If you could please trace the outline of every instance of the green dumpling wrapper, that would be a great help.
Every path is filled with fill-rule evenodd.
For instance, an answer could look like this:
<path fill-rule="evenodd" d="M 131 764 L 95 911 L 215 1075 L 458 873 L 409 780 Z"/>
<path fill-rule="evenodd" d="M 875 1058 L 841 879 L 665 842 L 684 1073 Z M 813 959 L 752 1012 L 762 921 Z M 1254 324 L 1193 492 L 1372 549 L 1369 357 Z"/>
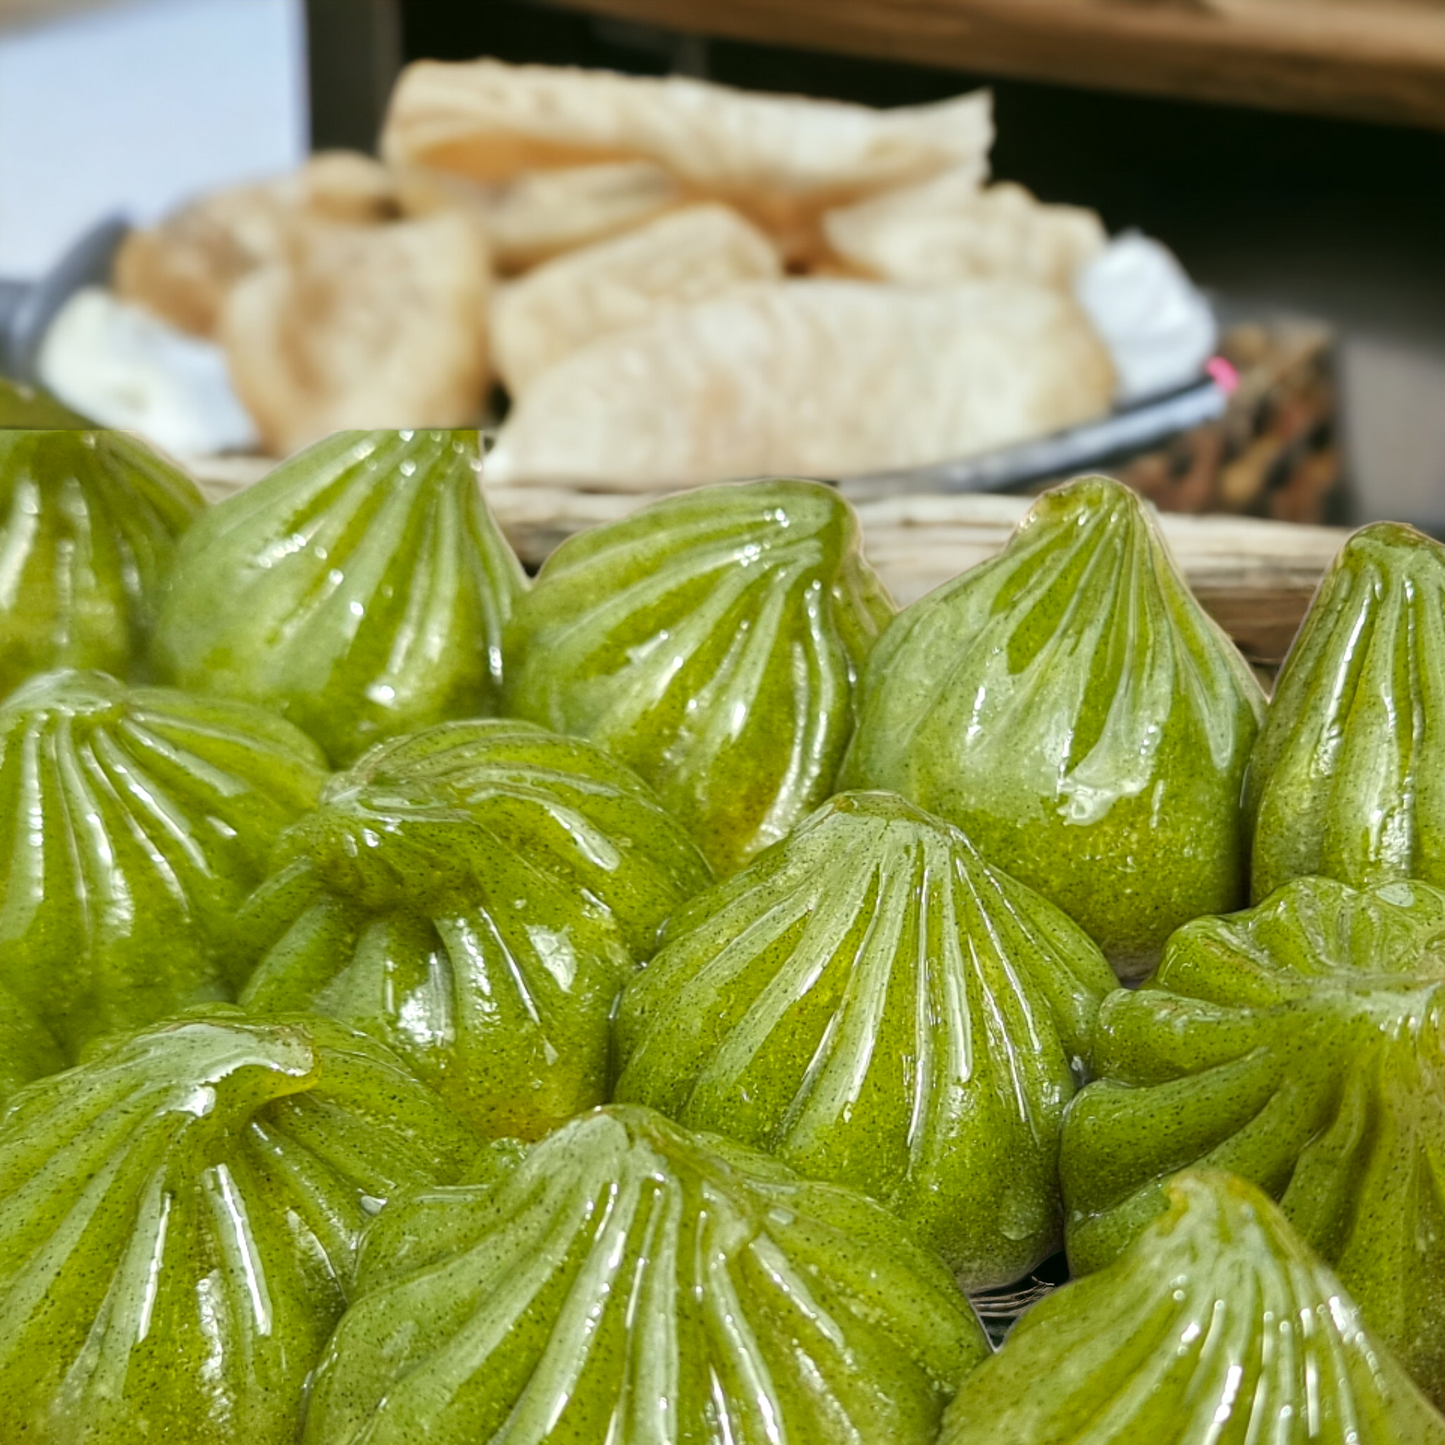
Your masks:
<path fill-rule="evenodd" d="M 699 489 L 652 504 L 619 521 L 570 538 L 549 558 L 513 621 L 512 650 L 520 659 L 507 682 L 507 711 L 564 733 L 590 738 L 633 768 L 698 840 L 718 873 L 735 871 L 829 796 L 853 725 L 853 688 L 863 660 L 894 607 L 862 554 L 856 514 L 836 492 L 813 482 L 774 480 Z"/>
<path fill-rule="evenodd" d="M 365 1238 L 357 1298 L 333 1338 L 317 1373 L 307 1418 L 305 1445 L 480 1445 L 491 1440 L 727 1444 L 786 1440 L 791 1445 L 933 1445 L 945 1400 L 989 1350 L 982 1328 L 942 1265 L 881 1207 L 851 1190 L 801 1180 L 774 1160 L 719 1139 L 689 1134 L 648 1109 L 611 1105 L 578 1118 L 513 1162 L 489 1158 L 483 1184 L 421 1192 L 385 1213 Z"/>
<path fill-rule="evenodd" d="M 1372 1338 L 1356 1304 L 1301 1240 L 1269 1199 L 1241 1178 L 1200 1170 L 1178 1175 L 1167 1186 L 1167 1211 L 1107 1270 L 1067 1284 L 1026 1312 L 1001 1349 L 968 1378 L 948 1412 L 939 1445 L 1286 1445 L 1445 1445 L 1445 1424 L 1384 1346 Z"/>
<path fill-rule="evenodd" d="M 864 676 L 859 724 L 838 786 L 891 789 L 962 828 L 990 862 L 1043 894 L 1086 928 L 1125 979 L 1148 972 L 1173 929 L 1193 918 L 1243 905 L 1247 871 L 1239 796 L 1264 699 L 1245 660 L 1189 593 L 1141 499 L 1116 481 L 1091 476 L 1047 493 L 1035 503 L 1002 554 L 902 611 L 875 648 Z"/>
<path fill-rule="evenodd" d="M 250 1021 L 226 1010 L 158 1026 L 18 1094 L 0 1118 L 0 1439 L 60 1445 L 237 1445 L 291 1445 L 299 1439 L 303 1387 L 347 1301 L 363 1226 L 395 1194 L 459 1177 L 476 1146 L 470 1132 L 383 1047 L 326 1019 Z"/>
<path fill-rule="evenodd" d="M 18 1089 L 35 1080 L 64 1069 L 67 1061 L 54 1037 L 28 1006 L 11 990 L 0 983 L 0 1105 L 4 1104 Z"/>
<path fill-rule="evenodd" d="M 1174 935 L 1156 977 L 1138 993 L 1116 992 L 1100 1009 L 1093 1054 L 1098 1080 L 1078 1094 L 1066 1118 L 1061 1162 L 1071 1263 L 1078 1272 L 1096 1269 L 1112 1258 L 1165 1206 L 1165 1177 L 1194 1162 L 1242 1174 L 1279 1199 L 1292 1224 L 1336 1271 L 1359 1303 L 1373 1332 L 1391 1347 L 1431 1397 L 1445 1401 L 1445 894 L 1424 884 L 1394 883 L 1360 893 L 1330 879 L 1293 882 L 1256 908 L 1232 917 L 1197 920 Z"/>
<path fill-rule="evenodd" d="M 480 489 L 481 447 L 475 431 L 341 432 L 290 459 L 258 483 L 214 508 L 185 540 L 154 642 L 161 676 L 186 688 L 253 701 L 279 712 L 315 738 L 339 767 L 377 741 L 452 718 L 496 713 L 503 676 L 502 633 L 525 582 L 518 562 L 493 521 Z"/>
<path fill-rule="evenodd" d="M 1079 927 L 1033 891 L 987 866 L 964 834 L 892 795 L 861 793 L 837 796 L 746 868 L 686 905 L 668 924 L 661 951 L 625 988 L 617 1019 L 618 1099 L 652 1105 L 691 1128 L 720 1133 L 774 1154 L 806 1176 L 853 1185 L 886 1204 L 943 1257 L 968 1289 L 1014 1281 L 1062 1245 L 1064 1220 L 1056 1166 L 1063 1109 L 1082 1080 L 1098 1003 L 1116 984 L 1105 958 Z"/>
<path fill-rule="evenodd" d="M 206 506 L 201 493 L 190 479 L 131 436 L 105 431 L 0 429 L 0 698 L 32 675 L 62 667 L 96 668 L 131 678 L 141 675 L 159 589 L 170 571 L 177 541 Z"/>
<path fill-rule="evenodd" d="M 0 705 L 0 976 L 53 1033 L 71 1063 L 93 1037 L 145 1024 L 192 1003 L 231 996 L 226 961 L 235 909 L 266 874 L 269 852 L 281 831 L 315 803 L 325 774 L 323 757 L 311 742 L 289 724 L 255 707 L 161 688 L 128 688 L 99 672 L 59 672 L 35 678 Z"/>
<path fill-rule="evenodd" d="M 1246 816 L 1252 825 L 1252 893 L 1259 901 L 1293 878 L 1323 874 L 1359 888 L 1410 877 L 1445 887 L 1445 547 L 1407 526 L 1382 522 L 1365 528 L 1348 539 L 1317 592 L 1280 675 L 1247 772 Z"/>
<path fill-rule="evenodd" d="M 311 1008 L 377 1035 L 484 1133 L 533 1138 L 607 1097 L 611 1010 L 621 986 L 652 949 L 664 918 L 712 880 L 700 852 L 636 777 L 592 745 L 516 721 L 450 723 L 379 748 L 329 783 L 320 808 L 286 834 L 277 848 L 273 874 L 240 913 L 238 935 L 260 959 L 241 1002 L 265 1010 Z"/>

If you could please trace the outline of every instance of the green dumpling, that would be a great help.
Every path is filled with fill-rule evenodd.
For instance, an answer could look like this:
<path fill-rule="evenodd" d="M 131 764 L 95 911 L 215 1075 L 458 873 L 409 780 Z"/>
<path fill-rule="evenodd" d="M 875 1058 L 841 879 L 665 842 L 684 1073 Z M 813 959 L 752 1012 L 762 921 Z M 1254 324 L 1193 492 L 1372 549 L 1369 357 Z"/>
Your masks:
<path fill-rule="evenodd" d="M 1244 658 L 1191 597 L 1143 503 L 1120 483 L 1091 476 L 1041 496 L 1000 556 L 964 574 L 900 613 L 874 650 L 864 678 L 859 722 L 839 787 L 892 789 L 963 829 L 991 863 L 1042 893 L 1086 928 L 1126 979 L 1148 971 L 1172 930 L 1192 918 L 1243 905 L 1247 872 L 1239 798 L 1243 774 L 1264 701 Z"/>
<path fill-rule="evenodd" d="M 170 570 L 177 540 L 204 508 L 202 494 L 184 474 L 123 432 L 0 429 L 0 698 L 34 674 L 61 667 L 98 668 L 125 676 L 135 675 L 142 664 L 159 588 Z"/>
<path fill-rule="evenodd" d="M 1250 762 L 1246 785 L 1246 814 L 1253 827 L 1252 866 L 1253 897 L 1260 900 L 1293 878 L 1323 874 L 1359 888 L 1410 877 L 1445 887 L 1445 547 L 1405 525 L 1384 523 L 1366 527 L 1348 540 L 1322 583 L 1285 663 Z"/>
<path fill-rule="evenodd" d="M 894 607 L 861 553 L 858 522 L 850 506 L 832 490 L 814 483 L 780 480 L 702 488 L 655 503 L 619 521 L 570 538 L 549 559 L 513 622 L 512 651 L 521 659 L 508 675 L 507 711 L 557 730 L 591 739 L 635 769 L 693 834 L 721 874 L 740 867 L 829 796 L 853 725 L 853 691 L 858 669 Z"/>
<path fill-rule="evenodd" d="M 1172 937 L 1158 973 L 1142 991 L 1115 993 L 1101 1008 L 1093 1047 L 1097 1081 L 1078 1094 L 1066 1118 L 1061 1160 L 1071 1262 L 1077 1271 L 1091 1271 L 1113 1258 L 1166 1203 L 1165 1176 L 1195 1162 L 1239 1172 L 1277 1197 L 1294 1226 L 1339 1274 L 1372 1327 L 1434 1398 L 1445 1401 L 1445 894 L 1426 885 L 1398 883 L 1359 893 L 1330 879 L 1297 880 L 1248 913 L 1193 922 Z"/>
<path fill-rule="evenodd" d="M 685 906 L 668 925 L 660 953 L 627 985 L 618 1015 L 619 1099 L 655 1106 L 691 1128 L 715 1131 L 773 1153 L 805 1175 L 855 1185 L 889 1206 L 974 1289 L 1014 1281 L 1062 1244 L 1063 1216 L 1056 1170 L 1063 1109 L 1081 1081 L 1098 1003 L 1115 985 L 1108 964 L 1083 931 L 1036 893 L 986 865 L 963 833 L 890 794 L 859 793 L 836 797 L 748 867 Z"/>
<path fill-rule="evenodd" d="M 99 672 L 58 672 L 33 679 L 0 705 L 0 978 L 52 1032 L 72 1063 L 85 1043 L 100 1034 L 141 1025 L 194 1002 L 231 996 L 225 965 L 235 908 L 265 876 L 268 854 L 279 832 L 315 803 L 325 773 L 315 746 L 292 726 L 255 707 L 158 688 L 128 688 Z"/>
<path fill-rule="evenodd" d="M 1445 1445 L 1445 1424 L 1385 1348 L 1371 1338 L 1357 1306 L 1262 1193 L 1234 1175 L 1201 1170 L 1176 1176 L 1167 1187 L 1167 1211 L 1107 1270 L 1066 1285 L 1027 1311 L 998 1353 L 969 1377 L 948 1412 L 939 1445 Z"/>
<path fill-rule="evenodd" d="M 299 1438 L 303 1386 L 347 1300 L 362 1226 L 395 1194 L 459 1177 L 476 1143 L 461 1123 L 381 1046 L 325 1019 L 249 1021 L 225 1009 L 163 1025 L 110 1048 L 79 1068 L 31 1085 L 0 1116 L 0 1440 L 51 1445 L 293 1445 Z"/>
<path fill-rule="evenodd" d="M 550 1441 L 759 1445 L 933 1445 L 943 1406 L 965 1374 L 989 1353 L 982 1328 L 942 1265 L 881 1208 L 852 1190 L 802 1181 L 775 1161 L 721 1140 L 687 1133 L 648 1109 L 611 1105 L 578 1118 L 515 1161 L 487 1159 L 484 1183 L 423 1192 L 386 1212 L 365 1238 L 357 1297 L 334 1336 L 319 1369 L 307 1416 L 306 1445 L 473 1445 Z"/>
<path fill-rule="evenodd" d="M 524 723 L 485 720 L 444 725 L 379 748 L 329 784 L 320 809 L 285 834 L 274 857 L 275 873 L 243 908 L 237 936 L 259 963 L 241 1001 L 260 1010 L 314 1008 L 384 1039 L 473 1123 L 488 1134 L 534 1137 L 606 1097 L 612 1008 L 623 982 L 652 950 L 663 919 L 711 880 L 702 855 L 634 775 L 597 749 Z"/>
<path fill-rule="evenodd" d="M 267 705 L 307 731 L 340 766 L 380 740 L 452 718 L 495 713 L 503 676 L 502 630 L 524 585 L 520 566 L 491 518 L 480 489 L 481 447 L 475 431 L 375 431 L 339 433 L 292 458 L 258 483 L 214 508 L 186 539 L 156 634 L 155 653 L 160 674 L 181 686 Z"/>
<path fill-rule="evenodd" d="M 21 1087 L 43 1076 L 57 1072 L 66 1067 L 66 1060 L 52 1034 L 25 1003 L 10 989 L 0 982 L 0 1106 Z"/>

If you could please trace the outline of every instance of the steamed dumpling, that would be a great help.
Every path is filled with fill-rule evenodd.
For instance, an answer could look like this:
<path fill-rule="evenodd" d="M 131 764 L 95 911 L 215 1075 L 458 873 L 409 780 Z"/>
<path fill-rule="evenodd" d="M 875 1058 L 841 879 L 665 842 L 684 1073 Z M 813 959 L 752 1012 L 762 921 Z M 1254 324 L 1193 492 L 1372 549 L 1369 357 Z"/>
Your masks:
<path fill-rule="evenodd" d="M 962 833 L 892 795 L 861 793 L 836 797 L 743 871 L 701 895 L 671 919 L 658 956 L 626 986 L 618 1014 L 619 1098 L 653 1105 L 690 1127 L 720 1133 L 775 1154 L 805 1175 L 854 1185 L 888 1205 L 972 1288 L 1014 1281 L 1062 1244 L 1064 1222 L 1056 1168 L 1063 1109 L 1082 1080 L 1097 1004 L 1115 985 L 1106 961 L 1085 934 L 1045 899 L 988 866 Z"/>
<path fill-rule="evenodd" d="M 381 739 L 452 718 L 494 713 L 503 679 L 502 631 L 524 583 L 519 565 L 492 520 L 480 491 L 481 451 L 476 432 L 376 431 L 339 433 L 294 457 L 257 484 L 214 508 L 186 540 L 158 628 L 155 659 L 162 675 L 180 686 L 266 705 L 306 730 L 339 766 Z"/>
<path fill-rule="evenodd" d="M 1324 874 L 1359 888 L 1412 877 L 1445 887 L 1445 547 L 1408 526 L 1381 522 L 1350 537 L 1323 582 L 1286 661 L 1250 763 L 1246 791 L 1247 816 L 1253 830 L 1253 895 L 1258 901 L 1292 878 Z"/>
<path fill-rule="evenodd" d="M 0 430 L 0 698 L 34 674 L 62 667 L 96 668 L 128 677 L 141 669 L 160 587 L 170 571 L 176 543 L 206 505 L 194 482 L 138 441 L 122 433 L 73 430 Z"/>
<path fill-rule="evenodd" d="M 651 953 L 662 920 L 711 880 L 702 855 L 637 778 L 598 749 L 523 723 L 485 720 L 447 724 L 376 749 L 328 785 L 320 808 L 282 837 L 271 876 L 247 903 L 238 920 L 238 939 L 259 962 L 241 1001 L 251 1008 L 318 1010 L 380 1037 L 486 1134 L 534 1137 L 606 1097 L 613 1000 L 639 960 Z"/>
<path fill-rule="evenodd" d="M 268 855 L 280 832 L 314 804 L 326 772 L 316 747 L 291 725 L 256 707 L 159 688 L 128 688 L 99 672 L 59 672 L 33 679 L 0 706 L 0 979 L 53 1034 L 70 1063 L 97 1034 L 141 1025 L 191 1003 L 231 997 L 230 941 L 234 910 L 266 874 Z"/>
<path fill-rule="evenodd" d="M 1166 1176 L 1194 1162 L 1243 1174 L 1277 1197 L 1290 1221 L 1342 1278 L 1371 1326 L 1434 1398 L 1445 1401 L 1445 1068 L 1445 893 L 1420 883 L 1396 883 L 1361 892 L 1328 879 L 1305 879 L 1282 888 L 1263 905 L 1232 917 L 1200 919 L 1175 933 L 1156 976 L 1139 992 L 1118 991 L 1103 1003 L 1094 1039 L 1096 1081 L 1077 1096 L 1066 1119 L 1060 1169 L 1069 1210 L 1068 1247 L 1075 1270 L 1093 1270 L 1113 1258 L 1166 1205 Z"/>
<path fill-rule="evenodd" d="M 0 1439 L 60 1445 L 237 1445 L 293 1445 L 299 1438 L 303 1388 L 350 1293 L 358 1241 L 366 1222 L 396 1194 L 458 1177 L 476 1145 L 466 1129 L 382 1047 L 325 1019 L 249 1021 L 225 1010 L 164 1025 L 113 1046 L 79 1068 L 30 1086 L 0 1116 Z"/>
<path fill-rule="evenodd" d="M 417 1194 L 384 1214 L 365 1240 L 357 1299 L 333 1338 L 317 1373 L 307 1419 L 306 1445 L 472 1445 L 499 1440 L 685 1441 L 707 1445 L 786 1440 L 792 1445 L 934 1445 L 942 1408 L 967 1371 L 989 1352 L 982 1328 L 942 1265 L 881 1208 L 853 1191 L 803 1181 L 764 1155 L 679 1129 L 648 1109 L 613 1106 L 581 1116 L 520 1157 L 486 1159 L 482 1182 Z"/>
<path fill-rule="evenodd" d="M 859 669 L 893 606 L 861 552 L 857 515 L 835 491 L 813 483 L 783 480 L 707 488 L 673 497 L 568 540 L 552 555 L 518 611 L 511 636 L 520 664 L 509 673 L 506 710 L 554 729 L 590 739 L 636 770 L 692 833 L 719 872 L 731 872 L 781 836 L 829 795 L 853 725 L 853 690 Z"/>
<path fill-rule="evenodd" d="M 1263 705 L 1261 691 L 1242 657 L 1188 591 L 1141 499 L 1117 482 L 1092 476 L 1040 497 L 1000 556 L 975 568 L 899 613 L 872 653 L 862 687 L 859 723 L 839 786 L 892 789 L 965 830 L 989 862 L 1044 894 L 1086 929 L 1126 979 L 1152 968 L 1171 931 L 1193 918 L 1243 905 L 1247 870 L 1239 790 Z"/>
<path fill-rule="evenodd" d="M 1202 1170 L 1177 1176 L 1167 1185 L 1167 1212 L 1109 1269 L 1067 1285 L 1032 1308 L 1016 1325 L 1000 1352 L 970 1376 L 949 1410 L 939 1445 L 1256 1445 L 1445 1445 L 1445 1424 L 1378 1339 L 1338 1280 L 1308 1249 L 1266 1195 L 1235 1176 Z"/>

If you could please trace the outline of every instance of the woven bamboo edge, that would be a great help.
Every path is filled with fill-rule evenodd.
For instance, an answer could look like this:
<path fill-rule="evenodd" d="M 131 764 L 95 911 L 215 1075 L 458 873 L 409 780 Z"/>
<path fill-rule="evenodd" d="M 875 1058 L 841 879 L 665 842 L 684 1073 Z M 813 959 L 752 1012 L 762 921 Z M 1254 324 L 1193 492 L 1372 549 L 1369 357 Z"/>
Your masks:
<path fill-rule="evenodd" d="M 1175 558 L 1196 596 L 1254 663 L 1267 669 L 1281 663 L 1321 576 L 1348 535 L 1347 529 L 1273 521 L 1236 515 L 1162 513 L 1159 522 Z M 1023 496 L 926 494 L 857 502 L 867 553 L 899 605 L 906 605 L 1000 551 L 1033 500 Z M 526 565 L 535 569 L 566 538 L 590 527 L 614 521 L 657 498 L 656 494 L 587 491 L 558 487 L 489 487 L 486 495 L 499 524 Z M 261 477 L 272 464 L 262 458 L 190 459 L 189 465 L 212 500 L 221 500 Z"/>

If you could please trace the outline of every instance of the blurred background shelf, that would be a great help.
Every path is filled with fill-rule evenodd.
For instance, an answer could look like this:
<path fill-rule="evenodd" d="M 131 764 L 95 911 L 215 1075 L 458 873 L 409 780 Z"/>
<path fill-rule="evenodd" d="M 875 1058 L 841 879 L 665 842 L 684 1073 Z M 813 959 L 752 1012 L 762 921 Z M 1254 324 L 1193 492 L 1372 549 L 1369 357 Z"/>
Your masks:
<path fill-rule="evenodd" d="M 372 148 L 396 71 L 418 56 L 598 66 L 642 74 L 686 73 L 746 88 L 824 96 L 881 106 L 935 101 L 980 84 L 993 88 L 998 124 L 994 171 L 1049 200 L 1093 207 L 1112 231 L 1135 226 L 1162 239 L 1233 317 L 1303 316 L 1319 320 L 1336 337 L 1339 466 L 1352 482 L 1355 520 L 1397 516 L 1445 536 L 1445 19 L 1444 0 L 444 0 L 0 0 L 0 276 L 33 277 L 95 217 L 118 209 L 144 220 L 191 193 L 293 165 L 306 146 Z M 163 27 L 189 35 L 187 64 L 153 37 Z M 1197 472 L 1184 457 L 1160 485 L 1192 484 Z M 158 119 L 177 110 L 201 118 L 182 128 Z M 115 86 L 117 69 L 140 83 Z"/>
<path fill-rule="evenodd" d="M 1445 7 L 1433 0 L 573 0 L 576 8 L 632 20 L 764 43 L 803 46 L 1027 78 L 1170 96 L 1445 128 Z"/>

